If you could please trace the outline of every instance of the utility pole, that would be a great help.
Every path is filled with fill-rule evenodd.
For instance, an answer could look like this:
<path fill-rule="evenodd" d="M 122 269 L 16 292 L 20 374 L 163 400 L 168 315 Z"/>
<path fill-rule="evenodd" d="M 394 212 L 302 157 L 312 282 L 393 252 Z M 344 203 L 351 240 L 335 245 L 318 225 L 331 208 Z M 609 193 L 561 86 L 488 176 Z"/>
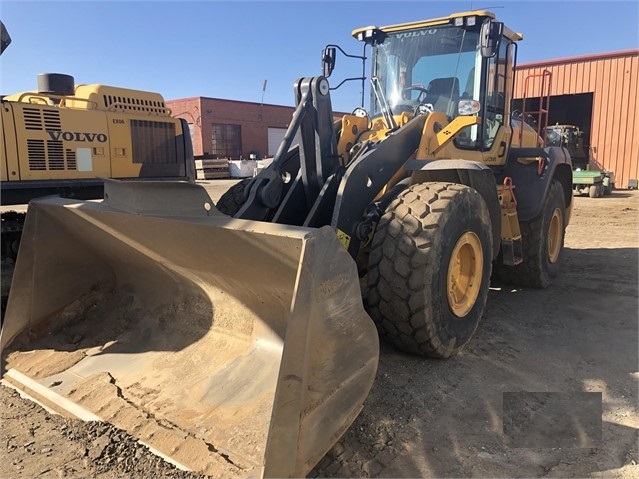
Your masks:
<path fill-rule="evenodd" d="M 267 84 L 267 80 L 265 79 L 263 83 L 262 92 L 261 102 L 260 115 L 260 121 L 263 121 L 263 105 L 264 95 L 266 90 Z"/>

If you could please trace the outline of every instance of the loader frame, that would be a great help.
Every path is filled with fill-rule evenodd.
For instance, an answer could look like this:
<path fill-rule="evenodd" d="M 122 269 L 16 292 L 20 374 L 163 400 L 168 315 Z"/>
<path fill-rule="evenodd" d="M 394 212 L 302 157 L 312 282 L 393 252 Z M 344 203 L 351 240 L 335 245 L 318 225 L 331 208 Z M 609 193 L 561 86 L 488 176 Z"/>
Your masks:
<path fill-rule="evenodd" d="M 487 203 L 493 222 L 493 237 L 498 237 L 501 229 L 497 188 L 508 177 L 516 185 L 517 211 L 520 221 L 528 221 L 538 216 L 551 183 L 556 179 L 563 185 L 567 207 L 571 202 L 571 162 L 567 149 L 558 147 L 536 148 L 510 148 L 507 163 L 502 166 L 489 166 L 479 162 L 460 159 L 440 159 L 430 160 L 414 159 L 413 155 L 421 137 L 426 117 L 420 115 L 413 118 L 401 128 L 392 129 L 383 142 L 366 142 L 345 167 L 336 151 L 336 133 L 330 109 L 330 96 L 326 77 L 299 78 L 295 83 L 297 105 L 292 120 L 271 166 L 256 176 L 248 185 L 245 192 L 246 201 L 234 218 L 271 221 L 277 223 L 310 227 L 331 226 L 351 256 L 356 257 L 362 242 L 366 241 L 380 215 L 380 208 L 375 213 L 374 202 L 380 192 L 399 171 L 406 170 L 405 179 L 412 175 L 411 182 L 444 181 L 466 185 L 476 189 Z M 493 244 L 493 259 L 499 255 L 500 242 Z M 298 147 L 291 146 L 299 130 L 301 142 Z M 400 191 L 396 189 L 388 193 L 386 202 Z"/>

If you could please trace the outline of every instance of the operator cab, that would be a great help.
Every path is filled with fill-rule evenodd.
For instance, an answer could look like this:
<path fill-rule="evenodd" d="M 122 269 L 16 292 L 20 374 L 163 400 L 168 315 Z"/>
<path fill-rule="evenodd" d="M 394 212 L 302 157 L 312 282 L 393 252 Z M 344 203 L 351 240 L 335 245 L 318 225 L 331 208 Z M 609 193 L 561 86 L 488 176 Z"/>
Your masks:
<path fill-rule="evenodd" d="M 501 126 L 506 126 L 505 133 L 510 141 L 510 124 L 506 120 L 510 115 L 510 106 L 505 99 L 511 97 L 516 50 L 515 43 L 523 37 L 507 29 L 502 23 L 494 21 L 494 13 L 483 11 L 474 11 L 433 20 L 381 27 L 367 27 L 353 31 L 353 36 L 372 48 L 372 60 L 370 116 L 394 116 L 406 112 L 413 115 L 443 112 L 451 122 L 458 115 L 478 115 L 482 124 L 467 127 L 458 134 L 454 141 L 458 149 L 491 150 Z"/>

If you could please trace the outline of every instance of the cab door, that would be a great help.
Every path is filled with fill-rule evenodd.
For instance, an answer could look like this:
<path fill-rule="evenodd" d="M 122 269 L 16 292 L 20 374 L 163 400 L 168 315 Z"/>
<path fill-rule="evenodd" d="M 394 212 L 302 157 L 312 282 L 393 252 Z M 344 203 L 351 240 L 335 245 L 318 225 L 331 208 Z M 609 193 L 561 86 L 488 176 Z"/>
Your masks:
<path fill-rule="evenodd" d="M 487 63 L 485 83 L 486 87 L 484 98 L 484 114 L 481 128 L 482 158 L 487 165 L 501 165 L 505 164 L 512 137 L 512 129 L 510 123 L 510 102 L 512 94 L 514 55 L 515 47 L 513 42 L 504 37 L 501 41 L 498 52 L 494 57 L 486 59 Z"/>

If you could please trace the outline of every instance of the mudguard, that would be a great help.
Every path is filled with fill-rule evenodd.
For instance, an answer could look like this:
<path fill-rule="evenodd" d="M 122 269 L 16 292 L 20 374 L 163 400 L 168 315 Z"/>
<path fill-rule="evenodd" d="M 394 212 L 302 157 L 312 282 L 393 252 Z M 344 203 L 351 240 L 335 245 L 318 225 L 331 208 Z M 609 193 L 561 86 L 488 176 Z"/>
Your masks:
<path fill-rule="evenodd" d="M 561 147 L 547 147 L 545 148 L 511 148 L 507 162 L 503 168 L 495 169 L 495 174 L 498 181 L 502 182 L 504 177 L 511 177 L 515 188 L 515 195 L 517 202 L 517 210 L 519 221 L 529 221 L 541 214 L 543 204 L 552 180 L 557 179 L 563 186 L 566 207 L 568 211 L 572 202 L 572 162 L 568 151 Z"/>

